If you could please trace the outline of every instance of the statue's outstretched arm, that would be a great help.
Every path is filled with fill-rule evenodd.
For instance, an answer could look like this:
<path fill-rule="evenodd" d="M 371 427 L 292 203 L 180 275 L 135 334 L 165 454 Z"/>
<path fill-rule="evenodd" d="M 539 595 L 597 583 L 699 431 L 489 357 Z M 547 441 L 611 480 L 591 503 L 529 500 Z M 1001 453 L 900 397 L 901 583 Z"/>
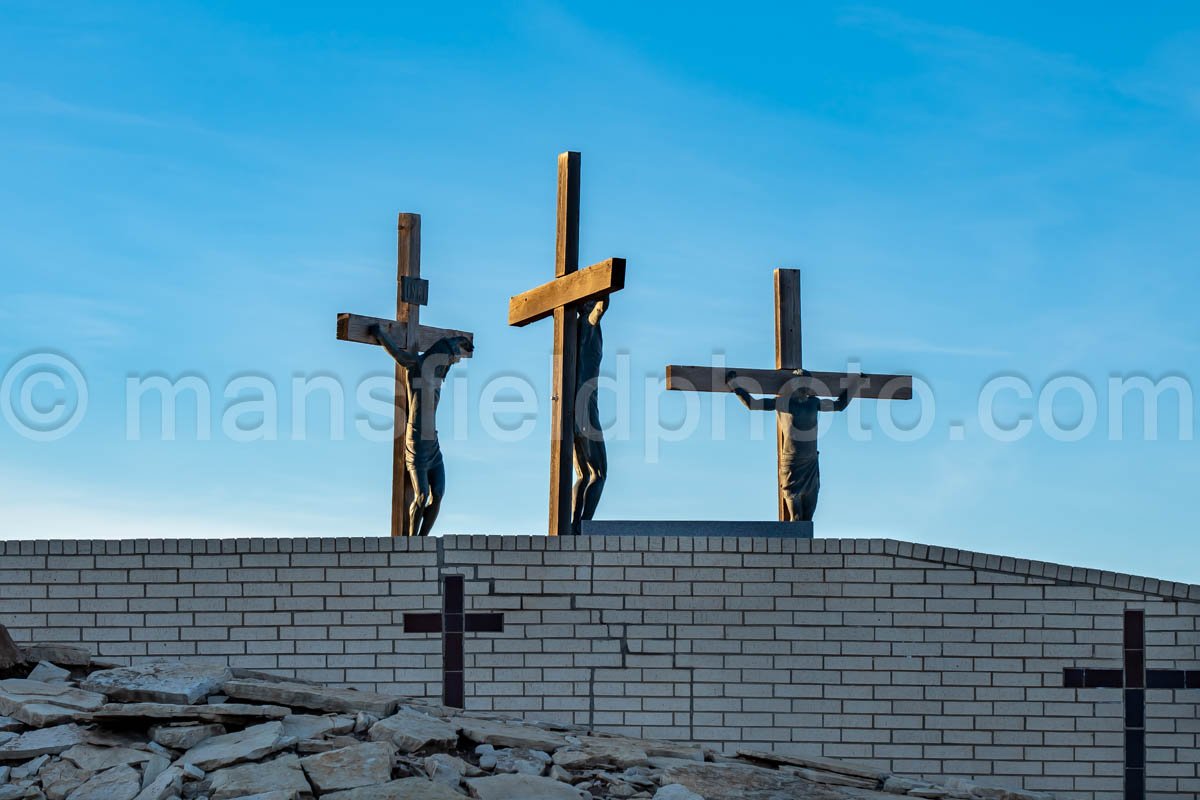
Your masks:
<path fill-rule="evenodd" d="M 849 386 L 842 391 L 836 400 L 832 401 L 825 399 L 821 400 L 820 410 L 839 412 L 847 408 L 850 402 L 850 387 L 855 390 L 857 396 L 860 385 L 863 380 L 862 374 L 850 378 Z"/>
<path fill-rule="evenodd" d="M 775 411 L 777 403 L 777 397 L 758 398 L 753 396 L 743 388 L 733 385 L 733 381 L 736 379 L 736 373 L 732 370 L 726 373 L 726 383 L 746 408 L 750 410 Z"/>
<path fill-rule="evenodd" d="M 417 356 L 402 349 L 396 341 L 379 325 L 373 325 L 370 330 L 379 342 L 392 356 L 397 362 L 406 367 L 414 367 L 419 366 L 420 362 Z"/>
<path fill-rule="evenodd" d="M 825 398 L 821 399 L 820 404 L 820 410 L 824 412 L 840 412 L 849 406 L 850 399 L 848 390 L 843 390 L 835 401 Z"/>
<path fill-rule="evenodd" d="M 592 324 L 598 325 L 608 309 L 609 299 L 607 296 L 597 301 L 590 315 Z"/>
<path fill-rule="evenodd" d="M 775 411 L 777 404 L 777 397 L 758 398 L 751 395 L 745 390 L 740 388 L 734 388 L 735 393 L 744 406 L 751 410 Z"/>

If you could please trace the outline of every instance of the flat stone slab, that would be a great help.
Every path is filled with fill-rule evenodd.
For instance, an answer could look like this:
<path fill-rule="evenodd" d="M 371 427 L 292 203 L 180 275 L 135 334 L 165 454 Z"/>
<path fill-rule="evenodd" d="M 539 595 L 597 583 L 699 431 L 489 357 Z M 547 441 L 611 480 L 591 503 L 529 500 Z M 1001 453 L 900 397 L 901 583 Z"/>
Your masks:
<path fill-rule="evenodd" d="M 365 711 L 378 717 L 385 717 L 393 714 L 400 703 L 400 698 L 381 694 L 283 681 L 278 682 L 249 679 L 227 681 L 223 686 L 223 693 L 233 698 L 257 702 L 274 703 L 295 708 L 305 708 L 337 713 Z"/>
<path fill-rule="evenodd" d="M 151 754 L 145 751 L 124 747 L 100 747 L 88 744 L 74 746 L 61 754 L 63 759 L 70 761 L 82 770 L 91 773 L 101 772 L 118 766 L 144 763 L 150 760 Z"/>
<path fill-rule="evenodd" d="M 91 661 L 91 652 L 84 647 L 55 643 L 38 643 L 26 648 L 27 658 L 32 661 L 43 661 L 62 666 L 73 667 L 88 666 Z"/>
<path fill-rule="evenodd" d="M 476 777 L 479 770 L 456 756 L 441 752 L 425 757 L 422 762 L 422 766 L 429 779 L 453 789 L 458 788 L 465 774 L 469 772 Z"/>
<path fill-rule="evenodd" d="M 619 738 L 595 737 L 579 737 L 580 744 L 571 744 L 556 751 L 553 756 L 553 763 L 572 771 L 578 771 L 593 768 L 608 768 L 620 771 L 634 766 L 649 764 L 649 757 L 646 751 L 640 747 L 637 741 Z"/>
<path fill-rule="evenodd" d="M 330 792 L 386 783 L 391 778 L 395 747 L 385 742 L 374 742 L 346 747 L 301 759 L 300 763 L 312 787 L 322 794 Z"/>
<path fill-rule="evenodd" d="M 523 800 L 580 800 L 582 793 L 571 785 L 554 779 L 521 774 L 507 774 L 467 780 L 471 796 L 480 800 L 514 800 L 519 797 Z"/>
<path fill-rule="evenodd" d="M 664 758 L 701 762 L 705 761 L 705 754 L 703 746 L 692 743 L 628 738 L 627 741 L 640 747 L 651 759 Z"/>
<path fill-rule="evenodd" d="M 794 538 L 810 539 L 814 537 L 813 522 L 742 521 L 644 520 L 586 520 L 581 523 L 581 534 L 587 536 L 632 536 L 677 537 Z"/>
<path fill-rule="evenodd" d="M 307 739 L 320 739 L 338 729 L 341 733 L 354 729 L 354 720 L 348 717 L 341 717 L 321 716 L 300 714 L 287 716 L 283 719 L 284 731 L 286 735 L 302 740 Z"/>
<path fill-rule="evenodd" d="M 213 800 L 228 800 L 275 792 L 281 792 L 290 797 L 299 794 L 311 794 L 311 789 L 301 767 L 300 760 L 294 755 L 286 755 L 272 761 L 259 764 L 247 764 L 220 770 L 209 776 Z"/>
<path fill-rule="evenodd" d="M 43 727 L 73 721 L 79 712 L 88 712 L 99 708 L 106 702 L 103 695 L 77 689 L 63 683 L 50 683 L 26 679 L 9 679 L 0 681 L 0 713 L 14 718 L 34 727 Z"/>
<path fill-rule="evenodd" d="M 188 721 L 235 724 L 259 721 L 281 720 L 290 715 L 292 711 L 286 707 L 267 705 L 232 704 L 204 705 L 185 705 L 154 703 L 120 703 L 105 705 L 90 714 L 90 720 L 100 723 L 147 719 L 180 722 Z"/>
<path fill-rule="evenodd" d="M 179 795 L 182 789 L 183 775 L 181 768 L 170 766 L 147 784 L 134 800 L 169 800 Z"/>
<path fill-rule="evenodd" d="M 451 724 L 456 725 L 469 740 L 482 744 L 488 744 L 498 748 L 511 747 L 545 751 L 552 754 L 558 749 L 567 745 L 567 740 L 563 735 L 532 726 L 499 721 L 478 719 L 467 717 L 459 717 L 451 720 Z"/>
<path fill-rule="evenodd" d="M 92 774 L 79 768 L 67 761 L 61 759 L 52 761 L 43 766 L 38 775 L 48 800 L 64 800 L 73 791 L 93 776 Z"/>
<path fill-rule="evenodd" d="M 757 761 L 777 765 L 784 764 L 814 770 L 844 775 L 881 783 L 891 774 L 887 771 L 868 766 L 815 756 L 784 755 L 740 747 L 737 751 L 738 756 L 753 761 Z"/>
<path fill-rule="evenodd" d="M 137 770 L 125 765 L 121 765 L 108 770 L 93 777 L 77 788 L 69 796 L 70 800 L 134 800 L 141 791 L 141 777 Z"/>
<path fill-rule="evenodd" d="M 27 678 L 11 678 L 0 681 L 0 696 L 10 696 L 33 697 L 48 699 L 56 699 L 64 705 L 69 705 L 66 699 L 74 694 L 81 696 L 81 701 L 73 706 L 82 709 L 87 709 L 94 706 L 94 697 L 104 695 L 93 692 L 82 692 L 60 682 L 49 683 Z"/>
<path fill-rule="evenodd" d="M 152 740 L 165 747 L 176 750 L 185 751 L 195 747 L 203 741 L 213 737 L 226 734 L 227 730 L 223 725 L 214 723 L 207 724 L 173 725 L 157 725 L 151 727 L 149 733 Z"/>
<path fill-rule="evenodd" d="M 420 777 L 410 777 L 375 786 L 364 787 L 322 795 L 321 800 L 464 800 L 463 795 L 445 786 Z"/>
<path fill-rule="evenodd" d="M 847 797 L 846 793 L 834 788 L 814 783 L 782 772 L 746 765 L 723 763 L 715 764 L 705 763 L 673 767 L 666 770 L 662 778 L 665 783 L 679 784 L 708 800 L 776 800 L 782 796 L 793 800 L 841 800 Z"/>
<path fill-rule="evenodd" d="M 668 784 L 659 788 L 653 797 L 653 800 L 704 800 L 704 798 L 679 784 Z"/>
<path fill-rule="evenodd" d="M 39 681 L 47 683 L 62 683 L 67 681 L 70 677 L 70 671 L 43 660 L 39 662 L 35 668 L 27 676 L 29 680 Z"/>
<path fill-rule="evenodd" d="M 85 731 L 72 723 L 28 732 L 0 746 L 0 762 L 25 761 L 43 755 L 52 754 L 56 755 L 84 742 Z"/>
<path fill-rule="evenodd" d="M 209 738 L 186 752 L 179 760 L 182 764 L 191 764 L 207 772 L 243 761 L 259 760 L 275 753 L 294 743 L 294 739 L 284 735 L 282 722 L 275 721 L 254 726 L 238 732 Z"/>
<path fill-rule="evenodd" d="M 221 665 L 186 663 L 175 661 L 157 661 L 132 666 L 94 672 L 81 685 L 85 690 L 102 693 L 114 700 L 128 702 L 146 702 L 194 704 L 212 694 L 218 693 L 223 683 L 231 678 L 232 674 L 228 667 Z"/>
<path fill-rule="evenodd" d="M 432 717 L 406 707 L 396 714 L 378 722 L 369 730 L 369 738 L 373 741 L 381 741 L 388 742 L 404 753 L 413 753 L 431 745 L 442 748 L 450 748 L 457 742 L 459 728 L 442 720 Z"/>

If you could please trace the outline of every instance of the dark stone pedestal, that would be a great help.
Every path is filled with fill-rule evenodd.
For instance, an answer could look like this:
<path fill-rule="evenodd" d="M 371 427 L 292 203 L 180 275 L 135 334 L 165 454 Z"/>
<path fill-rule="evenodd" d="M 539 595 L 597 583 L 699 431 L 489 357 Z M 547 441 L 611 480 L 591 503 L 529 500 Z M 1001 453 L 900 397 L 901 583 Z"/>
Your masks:
<path fill-rule="evenodd" d="M 813 538 L 813 522 L 747 521 L 641 520 L 592 520 L 583 522 L 581 533 L 586 536 L 662 536 L 776 538 Z"/>

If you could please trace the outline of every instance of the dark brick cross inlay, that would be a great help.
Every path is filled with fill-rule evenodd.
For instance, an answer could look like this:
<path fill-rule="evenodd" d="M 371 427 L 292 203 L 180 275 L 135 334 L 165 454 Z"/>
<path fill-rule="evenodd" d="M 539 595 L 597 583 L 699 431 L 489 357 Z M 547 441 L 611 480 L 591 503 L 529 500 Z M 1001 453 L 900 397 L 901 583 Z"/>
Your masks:
<path fill-rule="evenodd" d="M 1069 688 L 1111 688 L 1124 690 L 1124 704 L 1125 800 L 1146 800 L 1145 692 L 1149 689 L 1200 689 L 1200 670 L 1179 670 L 1145 669 L 1145 613 L 1143 609 L 1129 609 L 1125 611 L 1123 640 L 1124 666 L 1120 669 L 1064 668 L 1064 687 Z"/>
<path fill-rule="evenodd" d="M 504 615 L 500 613 L 465 613 L 465 579 L 463 575 L 444 575 L 442 579 L 443 587 L 443 611 L 439 613 L 404 613 L 404 633 L 441 633 L 443 637 L 443 705 L 464 709 L 465 690 L 464 669 L 465 656 L 464 633 L 499 633 L 504 631 Z"/>

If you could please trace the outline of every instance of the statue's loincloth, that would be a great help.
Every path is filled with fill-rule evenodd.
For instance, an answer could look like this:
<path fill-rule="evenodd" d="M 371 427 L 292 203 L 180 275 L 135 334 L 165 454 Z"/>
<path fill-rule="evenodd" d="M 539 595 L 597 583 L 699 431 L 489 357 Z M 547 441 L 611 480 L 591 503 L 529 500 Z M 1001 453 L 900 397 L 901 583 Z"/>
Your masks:
<path fill-rule="evenodd" d="M 405 438 L 405 455 L 407 465 L 414 470 L 423 471 L 431 469 L 442 463 L 442 454 L 438 440 L 434 438 L 430 440 L 414 440 Z"/>
<path fill-rule="evenodd" d="M 820 479 L 818 454 L 814 453 L 808 456 L 785 456 L 779 467 L 779 483 L 781 491 L 793 497 L 804 495 L 815 495 L 820 489 Z"/>

